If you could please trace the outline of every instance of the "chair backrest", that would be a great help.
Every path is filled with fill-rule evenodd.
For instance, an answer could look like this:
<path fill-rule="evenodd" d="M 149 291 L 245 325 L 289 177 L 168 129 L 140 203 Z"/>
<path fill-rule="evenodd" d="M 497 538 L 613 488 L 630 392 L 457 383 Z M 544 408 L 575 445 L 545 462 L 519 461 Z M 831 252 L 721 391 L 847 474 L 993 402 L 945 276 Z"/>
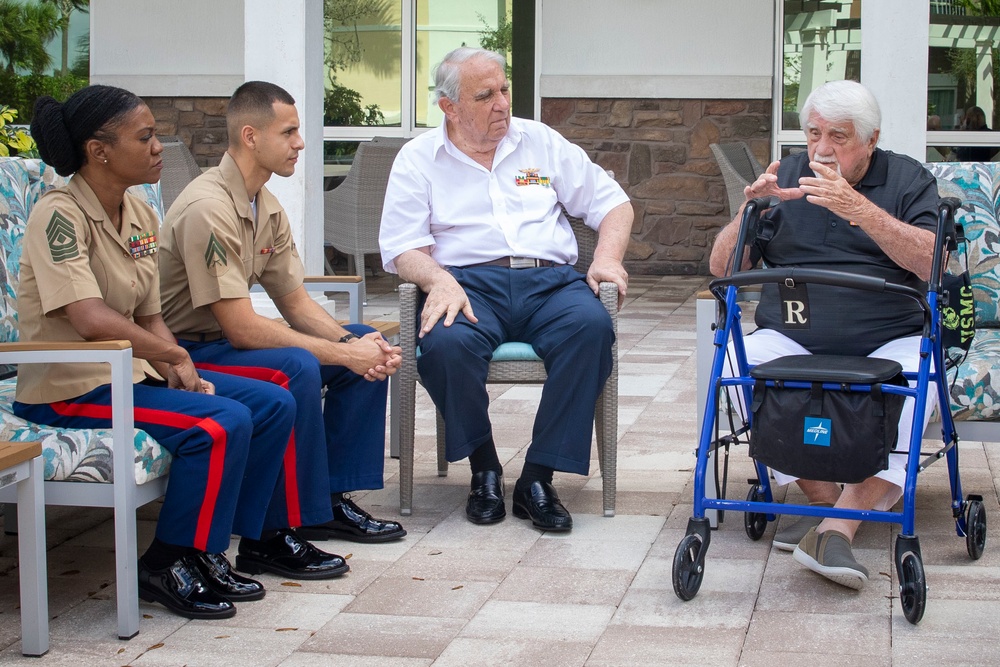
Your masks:
<path fill-rule="evenodd" d="M 0 157 L 0 342 L 18 342 L 17 315 L 17 300 L 22 240 L 29 215 L 36 201 L 48 190 L 65 185 L 70 179 L 56 174 L 53 168 L 40 160 L 4 157 Z M 160 191 L 157 183 L 130 187 L 129 192 L 147 202 L 162 217 L 162 208 L 160 204 Z M 1 376 L 7 367 L 0 367 Z"/>
<path fill-rule="evenodd" d="M 161 172 L 161 185 L 163 214 L 167 212 L 174 201 L 188 184 L 202 173 L 194 157 L 184 142 L 177 136 L 164 135 L 157 137 L 163 145 L 163 168 Z"/>
<path fill-rule="evenodd" d="M 400 149 L 408 140 L 403 138 L 375 137 L 372 141 L 360 144 L 349 172 L 341 186 L 324 193 L 325 243 L 349 254 L 379 252 L 378 233 L 390 171 L 394 160 Z"/>
<path fill-rule="evenodd" d="M 745 142 L 735 142 L 723 144 L 709 144 L 720 168 L 726 187 L 730 205 L 730 216 L 734 216 L 745 199 L 744 188 L 758 178 L 763 171 L 763 167 L 759 163 Z"/>
<path fill-rule="evenodd" d="M 570 216 L 563 206 L 563 213 L 567 219 L 576 238 L 578 246 L 578 260 L 572 267 L 585 274 L 592 263 L 598 240 L 598 232 L 587 226 L 583 219 Z M 611 170 L 605 170 L 610 178 L 615 179 L 615 173 Z"/>

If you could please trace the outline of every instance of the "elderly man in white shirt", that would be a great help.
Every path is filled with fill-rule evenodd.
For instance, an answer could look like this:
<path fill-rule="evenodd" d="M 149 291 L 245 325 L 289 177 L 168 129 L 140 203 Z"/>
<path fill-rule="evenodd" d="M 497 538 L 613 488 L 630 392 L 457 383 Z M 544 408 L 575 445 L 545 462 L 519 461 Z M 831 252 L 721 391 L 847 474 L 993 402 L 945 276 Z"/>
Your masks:
<path fill-rule="evenodd" d="M 445 419 L 448 460 L 470 459 L 473 476 L 466 512 L 470 522 L 492 524 L 505 518 L 503 472 L 493 439 L 485 382 L 493 350 L 504 341 L 528 342 L 545 363 L 548 373 L 523 469 L 513 492 L 513 513 L 543 530 L 569 531 L 573 521 L 551 484 L 554 470 L 588 475 L 594 404 L 611 369 L 613 334 L 610 319 L 596 296 L 600 281 L 617 283 L 620 305 L 626 294 L 628 276 L 622 265 L 634 215 L 625 191 L 580 149 L 543 124 L 511 117 L 504 57 L 489 51 L 464 47 L 449 52 L 436 71 L 436 93 L 445 124 L 408 142 L 396 157 L 388 185 L 379 235 L 385 269 L 415 283 L 427 295 L 420 315 L 418 368 L 423 384 Z M 594 261 L 585 277 L 570 266 L 577 258 L 577 244 L 560 205 L 600 233 Z"/>

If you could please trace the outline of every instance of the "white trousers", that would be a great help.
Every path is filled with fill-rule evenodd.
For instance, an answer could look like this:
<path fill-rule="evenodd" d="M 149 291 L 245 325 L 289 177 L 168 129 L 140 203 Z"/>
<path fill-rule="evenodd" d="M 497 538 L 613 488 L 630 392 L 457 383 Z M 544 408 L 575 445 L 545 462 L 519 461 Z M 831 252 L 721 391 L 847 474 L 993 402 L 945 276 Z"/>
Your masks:
<path fill-rule="evenodd" d="M 889 455 L 889 468 L 875 475 L 898 487 L 888 495 L 873 509 L 886 510 L 892 507 L 901 495 L 906 475 L 905 469 L 910 442 L 913 418 L 914 398 L 907 397 L 904 403 L 898 429 L 898 443 L 894 453 Z M 753 366 L 784 356 L 810 354 L 806 349 L 780 332 L 768 329 L 760 329 L 743 339 L 748 365 Z M 897 361 L 906 372 L 917 372 L 919 363 L 920 336 L 912 336 L 890 341 L 867 356 Z M 935 384 L 930 382 L 921 433 L 925 430 L 934 407 L 937 403 L 937 390 Z M 733 388 L 729 390 L 730 399 L 740 408 L 741 414 L 746 415 L 746 407 L 743 403 L 741 388 Z M 729 344 L 724 374 L 730 378 L 734 375 L 729 363 L 735 360 L 733 346 Z M 774 470 L 773 475 L 777 484 L 784 485 L 798 479 Z"/>

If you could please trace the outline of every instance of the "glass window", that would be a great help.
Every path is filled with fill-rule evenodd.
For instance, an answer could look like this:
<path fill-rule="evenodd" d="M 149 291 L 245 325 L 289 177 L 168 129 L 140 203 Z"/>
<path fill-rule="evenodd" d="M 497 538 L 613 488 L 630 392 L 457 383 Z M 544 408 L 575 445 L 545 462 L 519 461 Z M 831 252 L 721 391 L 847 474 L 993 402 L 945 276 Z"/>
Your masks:
<path fill-rule="evenodd" d="M 508 61 L 508 76 L 510 75 L 511 53 L 511 0 L 418 0 L 416 22 L 415 127 L 438 127 L 444 116 L 433 100 L 434 79 L 433 69 L 449 51 L 462 46 L 482 46 L 504 51 Z"/>
<path fill-rule="evenodd" d="M 1000 141 L 984 133 L 993 132 L 1000 122 L 1000 86 L 995 85 L 1000 73 L 1000 10 L 996 3 L 972 2 L 961 0 L 931 0 L 930 5 L 929 51 L 927 84 L 928 96 L 928 143 L 953 145 L 928 146 L 927 160 L 990 161 L 1000 149 Z M 938 135 L 934 132 L 970 132 L 969 134 Z"/>
<path fill-rule="evenodd" d="M 783 83 L 781 130 L 800 130 L 798 111 L 810 93 L 825 82 L 846 79 L 860 81 L 861 27 L 861 0 L 784 0 L 784 27 L 782 75 Z"/>
<path fill-rule="evenodd" d="M 324 124 L 328 126 L 401 126 L 403 114 L 401 100 L 401 0 L 324 0 L 326 38 L 325 53 L 325 87 Z"/>
<path fill-rule="evenodd" d="M 334 0 L 324 0 L 325 24 L 325 136 L 328 142 L 365 140 L 377 135 L 411 136 L 422 128 L 437 127 L 443 115 L 433 101 L 433 68 L 450 50 L 463 45 L 484 47 L 506 52 L 509 66 L 511 61 L 512 27 L 512 0 Z M 327 147 L 327 162 L 350 160 L 350 148 L 339 145 Z"/>

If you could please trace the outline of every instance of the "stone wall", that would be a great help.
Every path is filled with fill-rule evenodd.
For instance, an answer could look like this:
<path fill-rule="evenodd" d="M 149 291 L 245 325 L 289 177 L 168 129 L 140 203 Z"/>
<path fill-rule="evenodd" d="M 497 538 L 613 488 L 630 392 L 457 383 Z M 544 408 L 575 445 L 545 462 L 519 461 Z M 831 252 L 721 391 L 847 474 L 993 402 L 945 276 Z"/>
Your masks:
<path fill-rule="evenodd" d="M 719 229 L 729 221 L 728 200 L 721 174 L 708 145 L 715 142 L 746 141 L 763 165 L 769 162 L 771 119 L 771 100 L 710 100 L 646 99 L 627 100 L 546 98 L 542 100 L 542 120 L 582 147 L 602 167 L 613 170 L 632 200 L 635 213 L 632 237 L 626 256 L 626 267 L 633 274 L 707 274 L 710 247 Z M 224 114 L 228 98 L 155 97 L 145 99 L 155 117 L 159 134 L 180 136 L 188 145 L 200 166 L 217 166 L 228 145 Z"/>
<path fill-rule="evenodd" d="M 147 97 L 143 99 L 151 110 L 156 121 L 156 133 L 163 135 L 177 135 L 186 143 L 200 166 L 207 167 L 218 165 L 228 145 L 225 117 L 228 97 L 216 98 L 194 97 Z"/>
<path fill-rule="evenodd" d="M 633 274 L 707 274 L 710 249 L 716 234 L 730 219 L 725 185 L 708 144 L 733 141 L 746 141 L 762 164 L 769 163 L 771 124 L 771 100 L 712 100 L 644 99 L 627 100 L 547 98 L 542 100 L 542 120 L 581 147 L 602 167 L 612 170 L 631 198 L 636 213 L 625 268 Z"/>

